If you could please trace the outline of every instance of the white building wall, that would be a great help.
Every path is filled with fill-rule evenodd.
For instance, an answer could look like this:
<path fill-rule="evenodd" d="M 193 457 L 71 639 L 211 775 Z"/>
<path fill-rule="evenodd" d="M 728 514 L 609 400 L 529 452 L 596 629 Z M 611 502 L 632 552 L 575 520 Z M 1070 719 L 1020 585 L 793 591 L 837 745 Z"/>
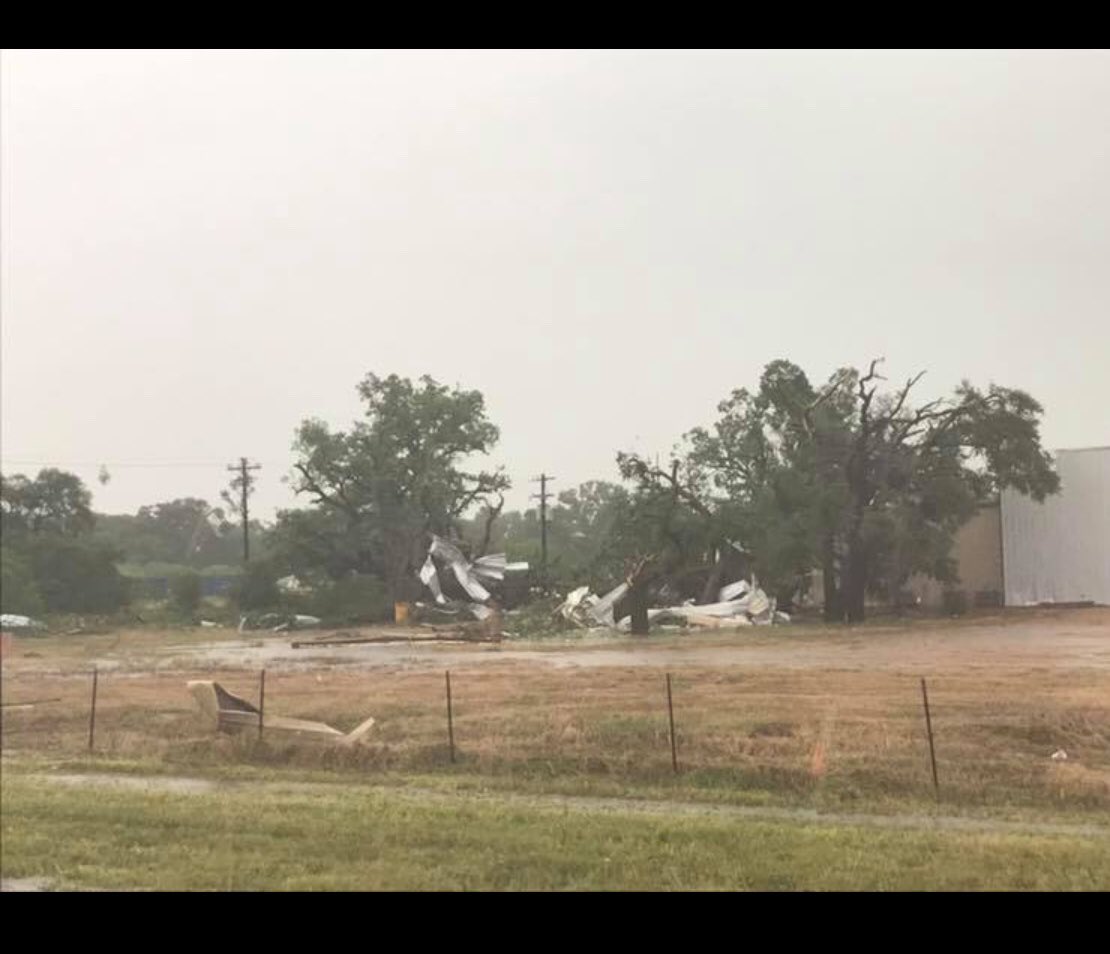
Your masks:
<path fill-rule="evenodd" d="M 1060 493 L 1049 497 L 1041 504 L 1008 488 L 1001 495 L 1004 588 L 1006 605 L 1017 606 L 1046 602 L 1091 601 L 1110 605 L 1110 447 L 1057 451 L 1056 464 L 1061 481 Z"/>

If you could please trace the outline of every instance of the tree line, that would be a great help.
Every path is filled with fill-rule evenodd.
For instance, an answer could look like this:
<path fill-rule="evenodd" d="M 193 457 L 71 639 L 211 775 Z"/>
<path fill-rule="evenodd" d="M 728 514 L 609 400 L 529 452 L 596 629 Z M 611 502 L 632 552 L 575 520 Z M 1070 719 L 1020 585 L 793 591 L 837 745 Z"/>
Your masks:
<path fill-rule="evenodd" d="M 787 606 L 808 589 L 814 572 L 822 578 L 826 619 L 860 622 L 868 596 L 891 597 L 916 573 L 953 582 L 952 544 L 956 531 L 980 507 L 1008 486 L 1041 500 L 1060 484 L 1040 437 L 1041 407 L 1027 392 L 991 384 L 984 391 L 965 381 L 948 397 L 920 402 L 913 399 L 921 374 L 889 387 L 877 359 L 864 368 L 842 367 L 816 384 L 796 364 L 780 359 L 766 366 L 756 387 L 736 389 L 719 404 L 717 420 L 683 434 L 665 461 L 622 450 L 615 456 L 620 481 L 591 481 L 558 494 L 548 513 L 549 579 L 559 589 L 590 582 L 597 590 L 627 579 L 634 604 L 656 598 L 709 600 L 721 585 L 741 575 L 754 575 Z M 269 598 L 275 576 L 291 574 L 314 586 L 355 593 L 363 583 L 386 601 L 419 599 L 422 587 L 416 577 L 432 534 L 453 538 L 472 557 L 505 549 L 511 559 L 538 562 L 541 529 L 537 511 L 504 511 L 509 480 L 502 468 L 480 464 L 493 453 L 500 435 L 479 391 L 448 387 L 426 376 L 416 380 L 370 373 L 358 385 L 363 415 L 343 431 L 310 417 L 295 431 L 291 484 L 305 505 L 280 511 L 271 525 L 253 524 L 251 577 Z M 122 598 L 110 570 L 119 559 L 198 566 L 238 562 L 235 516 L 192 497 L 141 508 L 135 515 L 94 517 L 88 492 L 74 475 L 47 469 L 32 480 L 19 475 L 3 479 L 4 605 L 7 612 L 18 594 L 38 590 L 39 604 L 19 598 L 23 606 L 100 608 Z M 78 564 L 90 578 L 82 597 L 73 596 Z"/>

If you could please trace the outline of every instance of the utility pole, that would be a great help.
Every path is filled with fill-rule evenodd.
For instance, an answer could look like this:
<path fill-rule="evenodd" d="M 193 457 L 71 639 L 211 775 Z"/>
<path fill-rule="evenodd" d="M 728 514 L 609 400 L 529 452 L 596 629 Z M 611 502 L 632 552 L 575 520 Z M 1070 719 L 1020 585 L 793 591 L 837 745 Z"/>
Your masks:
<path fill-rule="evenodd" d="M 243 536 L 243 563 L 249 562 L 249 515 L 248 498 L 252 490 L 254 478 L 250 475 L 250 471 L 260 470 L 261 464 L 248 464 L 247 457 L 241 457 L 238 465 L 227 465 L 227 471 L 237 472 L 238 476 L 230 482 L 232 487 L 240 490 L 240 501 L 239 508 L 242 520 Z"/>
<path fill-rule="evenodd" d="M 541 582 L 542 588 L 546 592 L 548 580 L 547 575 L 547 500 L 550 495 L 546 489 L 547 483 L 555 479 L 553 476 L 541 473 L 540 477 L 536 478 L 531 482 L 539 482 L 541 486 L 541 492 L 537 495 L 531 495 L 533 499 L 540 499 L 541 544 Z"/>

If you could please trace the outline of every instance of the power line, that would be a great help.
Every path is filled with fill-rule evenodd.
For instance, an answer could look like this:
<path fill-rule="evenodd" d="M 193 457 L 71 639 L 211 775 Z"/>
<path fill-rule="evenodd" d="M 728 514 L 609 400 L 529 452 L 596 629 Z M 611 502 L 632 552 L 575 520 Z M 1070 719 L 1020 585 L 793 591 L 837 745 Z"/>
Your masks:
<path fill-rule="evenodd" d="M 106 466 L 114 468 L 181 468 L 185 467 L 204 468 L 213 468 L 223 466 L 224 461 L 174 461 L 170 460 L 152 461 L 113 461 L 109 459 L 93 461 L 72 461 L 51 459 L 0 458 L 3 465 L 30 466 L 84 467 L 95 467 Z M 273 461 L 263 461 L 259 463 L 277 466 L 284 465 Z"/>

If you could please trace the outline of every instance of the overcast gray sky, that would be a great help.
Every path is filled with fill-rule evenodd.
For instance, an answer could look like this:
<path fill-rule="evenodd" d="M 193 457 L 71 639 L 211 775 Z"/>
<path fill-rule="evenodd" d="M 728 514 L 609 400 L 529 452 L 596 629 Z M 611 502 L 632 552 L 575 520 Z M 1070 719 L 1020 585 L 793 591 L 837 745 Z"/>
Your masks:
<path fill-rule="evenodd" d="M 345 427 L 360 410 L 354 387 L 365 372 L 423 375 L 482 390 L 503 437 L 495 455 L 517 485 L 509 504 L 523 505 L 540 470 L 557 475 L 556 491 L 590 478 L 614 478 L 617 449 L 664 453 L 685 429 L 713 421 L 717 402 L 735 387 L 754 384 L 765 362 L 787 356 L 821 380 L 836 367 L 882 355 L 892 379 L 927 368 L 922 396 L 949 391 L 962 377 L 1028 389 L 1046 408 L 1044 438 L 1050 448 L 1110 444 L 1110 56 L 1105 52 L 425 52 L 3 52 L 2 57 L 2 438 L 3 472 L 34 472 L 47 461 L 81 473 L 106 513 L 191 494 L 216 501 L 230 462 L 245 454 L 263 463 L 255 506 L 265 515 L 293 500 L 284 484 L 294 426 L 308 415 Z M 95 480 L 101 462 L 112 475 L 106 487 Z"/>

